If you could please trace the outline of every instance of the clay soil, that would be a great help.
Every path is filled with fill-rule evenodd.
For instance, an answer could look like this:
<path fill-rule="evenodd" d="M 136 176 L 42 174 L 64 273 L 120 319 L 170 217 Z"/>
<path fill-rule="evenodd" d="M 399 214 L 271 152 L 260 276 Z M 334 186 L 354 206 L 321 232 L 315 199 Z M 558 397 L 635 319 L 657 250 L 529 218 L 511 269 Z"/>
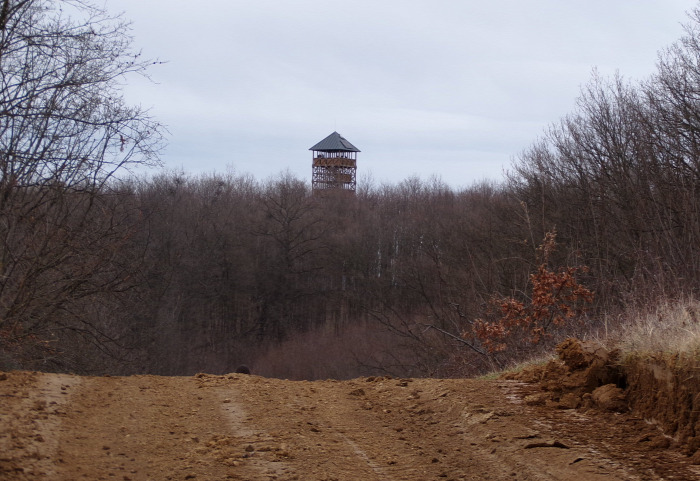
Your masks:
<path fill-rule="evenodd" d="M 201 374 L 191 377 L 92 377 L 20 372 L 0 373 L 0 479 L 15 480 L 524 480 L 609 480 L 700 479 L 700 469 L 669 443 L 648 442 L 659 437 L 659 429 L 629 414 L 578 410 L 524 401 L 541 391 L 537 385 L 511 381 L 370 378 L 347 381 L 292 382 L 238 374 L 219 376 Z"/>

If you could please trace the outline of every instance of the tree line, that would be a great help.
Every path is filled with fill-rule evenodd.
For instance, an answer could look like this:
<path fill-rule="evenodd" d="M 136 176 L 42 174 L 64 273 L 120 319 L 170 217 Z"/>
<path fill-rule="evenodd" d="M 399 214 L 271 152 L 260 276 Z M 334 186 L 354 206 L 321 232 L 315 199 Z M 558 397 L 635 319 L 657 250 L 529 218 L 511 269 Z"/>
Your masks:
<path fill-rule="evenodd" d="M 631 304 L 696 293 L 700 269 L 700 10 L 691 12 L 684 37 L 660 54 L 657 71 L 641 83 L 593 75 L 570 115 L 552 124 L 534 144 L 518 155 L 504 180 L 455 189 L 436 179 L 409 178 L 395 185 L 360 182 L 357 193 L 311 193 L 308 181 L 285 172 L 264 181 L 234 172 L 196 176 L 178 171 L 126 178 L 118 174 L 131 167 L 157 162 L 163 130 L 145 111 L 125 105 L 118 86 L 125 75 L 144 74 L 151 63 L 134 53 L 121 21 L 84 2 L 74 2 L 79 21 L 53 15 L 59 2 L 44 0 L 4 1 L 0 13 L 0 368 L 29 368 L 97 373 L 191 374 L 198 371 L 230 372 L 243 362 L 262 374 L 302 378 L 377 374 L 454 376 L 476 373 L 523 358 L 565 336 L 600 330 L 604 318 Z M 536 327 L 537 345 L 515 328 L 496 351 L 483 326 L 499 327 L 506 312 L 513 326 L 522 326 L 519 311 L 545 321 Z M 585 295 L 585 307 L 576 296 L 562 297 L 562 285 Z"/>

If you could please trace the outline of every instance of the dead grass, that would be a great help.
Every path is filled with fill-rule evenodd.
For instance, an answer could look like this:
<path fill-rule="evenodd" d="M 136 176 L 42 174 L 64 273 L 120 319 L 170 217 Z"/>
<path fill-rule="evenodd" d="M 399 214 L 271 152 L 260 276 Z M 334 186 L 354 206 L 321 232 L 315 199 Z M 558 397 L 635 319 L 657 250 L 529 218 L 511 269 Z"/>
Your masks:
<path fill-rule="evenodd" d="M 700 301 L 690 298 L 678 300 L 663 300 L 645 308 L 630 309 L 613 319 L 608 319 L 606 325 L 611 326 L 607 335 L 607 344 L 612 344 L 620 349 L 625 357 L 632 355 L 636 356 L 653 354 L 680 355 L 684 357 L 692 357 L 700 359 Z"/>
<path fill-rule="evenodd" d="M 665 299 L 643 307 L 631 308 L 614 316 L 609 316 L 605 321 L 606 328 L 604 332 L 597 335 L 589 333 L 579 338 L 599 343 L 609 349 L 620 349 L 623 359 L 642 359 L 651 357 L 680 358 L 700 366 L 700 300 L 692 298 L 682 299 Z M 485 374 L 480 378 L 487 379 L 494 379 L 505 373 L 516 373 L 533 366 L 545 364 L 554 357 L 550 354 L 541 354 L 500 371 L 496 371 Z"/>
<path fill-rule="evenodd" d="M 516 374 L 533 367 L 545 365 L 557 357 L 552 353 L 547 354 L 541 354 L 513 365 L 502 370 L 495 370 L 478 377 L 478 379 L 489 380 L 501 379 L 505 374 L 509 374 L 511 373 Z"/>

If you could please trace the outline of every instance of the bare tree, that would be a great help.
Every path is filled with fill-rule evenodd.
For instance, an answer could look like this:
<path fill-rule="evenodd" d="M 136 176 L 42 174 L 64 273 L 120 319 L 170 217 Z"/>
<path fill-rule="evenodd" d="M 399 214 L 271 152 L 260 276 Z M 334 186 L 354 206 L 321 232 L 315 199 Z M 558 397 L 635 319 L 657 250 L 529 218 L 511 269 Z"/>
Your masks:
<path fill-rule="evenodd" d="M 83 303 L 98 293 L 117 293 L 129 287 L 128 265 L 117 260 L 134 227 L 125 223 L 129 216 L 117 216 L 113 200 L 108 197 L 111 180 L 121 171 L 137 165 L 158 163 L 157 155 L 162 142 L 161 127 L 141 108 L 127 105 L 120 89 L 128 74 L 144 74 L 150 63 L 132 49 L 127 24 L 87 1 L 25 0 L 4 0 L 0 2 L 0 350 L 23 350 L 25 357 L 45 357 L 50 353 L 60 356 L 60 341 L 65 332 L 80 332 L 90 339 L 106 339 L 108 334 L 95 325 Z M 28 353 L 39 345 L 40 352 Z"/>
<path fill-rule="evenodd" d="M 310 327 L 311 320 L 307 310 L 313 299 L 321 291 L 314 278 L 323 270 L 323 255 L 327 247 L 325 240 L 328 227 L 318 203 L 314 200 L 305 184 L 288 173 L 284 173 L 278 178 L 267 183 L 259 199 L 260 220 L 252 233 L 259 238 L 258 262 L 261 267 L 258 280 L 258 309 L 259 313 L 258 328 L 260 335 L 269 335 L 279 340 L 283 339 L 288 329 L 304 330 Z"/>

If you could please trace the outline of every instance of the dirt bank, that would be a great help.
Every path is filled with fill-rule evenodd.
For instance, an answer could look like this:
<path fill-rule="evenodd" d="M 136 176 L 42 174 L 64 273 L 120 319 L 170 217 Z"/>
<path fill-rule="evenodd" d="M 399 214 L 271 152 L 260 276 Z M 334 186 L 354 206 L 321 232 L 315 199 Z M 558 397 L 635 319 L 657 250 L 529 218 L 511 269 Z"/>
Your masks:
<path fill-rule="evenodd" d="M 0 373 L 0 479 L 25 480 L 291 480 L 451 480 L 485 479 L 531 480 L 700 479 L 700 470 L 690 464 L 689 458 L 671 448 L 641 440 L 658 435 L 657 428 L 630 414 L 597 411 L 588 413 L 530 401 L 542 392 L 537 386 L 511 381 L 366 378 L 351 381 L 293 382 L 243 375 L 179 377 L 84 377 L 20 372 Z"/>
<path fill-rule="evenodd" d="M 656 432 L 644 432 L 637 436 L 637 442 L 661 449 L 676 449 L 688 457 L 691 463 L 700 465 L 700 371 L 695 360 L 689 357 L 657 355 L 639 355 L 622 357 L 618 351 L 608 350 L 596 343 L 569 339 L 558 346 L 559 359 L 550 361 L 546 366 L 535 366 L 518 373 L 509 374 L 503 377 L 534 383 L 540 387 L 540 391 L 527 397 L 526 402 L 554 408 L 575 409 L 587 412 L 629 413 L 632 418 L 639 418 L 656 428 Z"/>
<path fill-rule="evenodd" d="M 700 464 L 700 368 L 695 360 L 678 356 L 655 355 L 644 357 L 632 357 L 625 360 L 623 364 L 628 386 L 625 393 L 627 402 L 633 411 L 659 427 L 668 435 L 672 437 L 674 443 L 678 445 L 685 454 L 691 457 L 696 464 Z"/>

